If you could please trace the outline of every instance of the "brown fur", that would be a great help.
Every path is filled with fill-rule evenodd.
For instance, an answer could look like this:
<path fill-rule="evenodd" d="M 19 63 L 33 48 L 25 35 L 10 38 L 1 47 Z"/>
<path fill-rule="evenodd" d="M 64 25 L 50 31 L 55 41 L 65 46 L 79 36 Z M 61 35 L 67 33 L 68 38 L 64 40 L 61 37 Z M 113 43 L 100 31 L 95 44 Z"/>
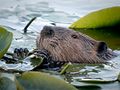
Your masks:
<path fill-rule="evenodd" d="M 54 61 L 66 62 L 81 63 L 103 63 L 107 61 L 105 60 L 109 60 L 114 57 L 114 55 L 112 51 L 108 50 L 106 44 L 103 42 L 97 41 L 91 38 L 86 35 L 67 28 L 60 27 L 44 26 L 44 27 L 37 39 L 37 49 L 40 50 L 47 50 L 49 53 L 49 57 Z"/>

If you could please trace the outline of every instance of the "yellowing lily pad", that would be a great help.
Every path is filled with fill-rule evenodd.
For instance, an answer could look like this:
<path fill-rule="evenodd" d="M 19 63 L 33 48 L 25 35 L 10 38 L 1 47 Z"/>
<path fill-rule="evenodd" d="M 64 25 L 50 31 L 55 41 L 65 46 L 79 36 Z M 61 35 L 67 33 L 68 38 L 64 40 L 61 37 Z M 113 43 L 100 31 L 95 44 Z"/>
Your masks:
<path fill-rule="evenodd" d="M 20 76 L 16 77 L 17 81 L 16 81 L 18 86 L 18 90 L 77 90 L 76 88 L 71 85 L 67 83 L 63 80 L 58 79 L 51 76 L 47 74 L 39 72 L 26 72 L 24 73 Z"/>
<path fill-rule="evenodd" d="M 106 27 L 104 28 L 109 27 L 119 27 L 120 23 L 120 6 L 116 6 L 116 7 L 107 8 L 93 12 L 92 12 L 81 18 L 75 22 L 69 27 L 72 28 L 77 29 L 80 28 L 102 28 Z"/>
<path fill-rule="evenodd" d="M 7 51 L 10 45 L 13 38 L 13 34 L 5 29 L 5 28 L 0 27 L 0 58 L 4 57 L 3 56 Z"/>

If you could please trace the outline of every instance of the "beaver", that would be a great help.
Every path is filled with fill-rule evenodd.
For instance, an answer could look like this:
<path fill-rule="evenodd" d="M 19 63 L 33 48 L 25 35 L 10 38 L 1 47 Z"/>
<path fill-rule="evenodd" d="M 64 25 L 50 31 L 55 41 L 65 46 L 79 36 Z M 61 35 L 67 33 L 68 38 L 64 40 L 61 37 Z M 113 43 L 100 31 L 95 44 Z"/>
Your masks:
<path fill-rule="evenodd" d="M 111 49 L 108 48 L 106 43 L 102 41 L 98 41 L 82 33 L 75 31 L 71 29 L 62 27 L 54 26 L 44 26 L 42 30 L 38 36 L 36 42 L 37 49 L 50 61 L 59 62 L 63 62 L 80 63 L 85 63 L 92 64 L 101 63 L 105 63 L 109 60 L 110 60 L 116 56 Z"/>

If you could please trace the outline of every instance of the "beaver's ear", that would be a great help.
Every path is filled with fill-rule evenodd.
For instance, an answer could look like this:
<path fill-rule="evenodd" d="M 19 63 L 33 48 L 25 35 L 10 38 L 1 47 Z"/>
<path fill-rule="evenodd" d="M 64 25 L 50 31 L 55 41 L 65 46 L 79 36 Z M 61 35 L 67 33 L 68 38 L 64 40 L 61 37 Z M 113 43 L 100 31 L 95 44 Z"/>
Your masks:
<path fill-rule="evenodd" d="M 100 54 L 105 53 L 107 50 L 107 44 L 104 42 L 99 42 L 97 49 L 97 52 Z"/>

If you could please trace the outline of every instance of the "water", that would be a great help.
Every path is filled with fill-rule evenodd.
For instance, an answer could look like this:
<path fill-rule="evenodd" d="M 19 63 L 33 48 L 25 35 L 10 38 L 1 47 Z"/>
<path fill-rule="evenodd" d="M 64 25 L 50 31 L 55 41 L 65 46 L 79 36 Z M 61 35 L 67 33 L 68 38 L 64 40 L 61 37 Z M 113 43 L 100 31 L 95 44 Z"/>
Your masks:
<path fill-rule="evenodd" d="M 45 25 L 53 25 L 50 23 L 56 23 L 57 26 L 67 27 L 73 22 L 87 14 L 93 11 L 108 7 L 116 6 L 120 6 L 120 0 L 95 0 L 33 0 L 0 0 L 0 25 L 1 25 L 7 28 L 12 32 L 13 32 L 14 36 L 12 44 L 9 50 L 9 51 L 13 52 L 14 48 L 27 48 L 30 50 L 31 50 L 36 47 L 35 43 L 36 37 L 43 27 Z M 77 73 L 84 72 L 89 71 L 89 73 L 86 75 L 89 76 L 90 81 L 92 77 L 92 80 L 96 79 L 99 80 L 105 80 L 112 81 L 116 80 L 118 74 L 120 69 L 120 61 L 119 63 L 120 55 L 120 50 L 114 50 L 115 53 L 118 54 L 118 57 L 117 57 L 109 63 L 116 67 L 112 67 L 109 65 L 104 65 L 103 64 L 104 68 L 99 68 L 92 66 L 85 66 L 82 70 L 81 68 L 80 70 L 78 66 L 79 72 L 78 70 Z M 0 66 L 6 69 L 16 69 L 20 70 L 22 66 L 22 70 L 25 71 L 26 69 L 29 70 L 33 69 L 33 67 L 31 67 L 31 62 L 26 62 L 28 63 L 23 65 L 21 64 L 7 64 L 7 65 L 3 62 L 1 60 L 0 65 Z M 81 80 L 85 80 L 86 76 L 82 77 L 78 76 L 79 77 L 75 76 L 77 74 L 73 74 L 71 84 L 81 86 L 87 85 L 79 82 Z M 26 25 L 33 17 L 37 17 L 37 19 L 32 23 L 28 29 L 28 34 L 26 35 L 23 34 L 23 29 Z M 97 72 L 91 72 L 93 70 L 97 70 Z M 108 86 L 104 86 L 107 88 L 108 88 Z M 73 72 L 74 73 L 76 73 L 77 72 Z M 75 81 L 78 80 L 78 82 Z"/>
<path fill-rule="evenodd" d="M 26 47 L 28 44 L 28 47 L 29 49 L 35 47 L 35 41 L 36 37 L 43 27 L 45 25 L 52 25 L 49 23 L 56 23 L 57 26 L 67 27 L 72 23 L 81 17 L 82 17 L 88 13 L 92 12 L 93 11 L 108 7 L 116 6 L 120 6 L 120 0 L 112 0 L 106 1 L 96 0 L 98 1 L 92 0 L 59 0 L 61 1 L 55 0 L 34 0 L 36 1 L 30 0 L 0 0 L 0 25 L 2 25 L 9 28 L 14 34 L 14 38 L 13 43 L 11 47 Z M 37 17 L 37 18 L 28 29 L 29 34 L 28 37 L 22 34 L 20 34 L 23 33 L 23 29 L 26 25 L 33 17 Z M 25 41 L 27 43 L 22 43 Z M 26 39 L 29 38 L 31 39 Z M 18 32 L 22 32 L 20 33 Z"/>
<path fill-rule="evenodd" d="M 98 1 L 92 0 L 59 0 L 61 1 L 55 0 L 34 0 L 36 1 L 30 0 L 0 0 L 0 24 L 3 25 L 8 26 L 14 29 L 21 30 L 22 30 L 29 20 L 34 17 L 39 17 L 29 29 L 36 30 L 38 31 L 38 29 L 41 30 L 41 27 L 45 25 L 49 25 L 50 22 L 55 22 L 59 25 L 67 27 L 68 26 L 73 22 L 79 18 L 85 15 L 90 12 L 104 8 L 109 7 L 115 6 L 119 6 L 120 4 L 120 0 L 112 0 L 106 1 L 96 0 Z"/>

